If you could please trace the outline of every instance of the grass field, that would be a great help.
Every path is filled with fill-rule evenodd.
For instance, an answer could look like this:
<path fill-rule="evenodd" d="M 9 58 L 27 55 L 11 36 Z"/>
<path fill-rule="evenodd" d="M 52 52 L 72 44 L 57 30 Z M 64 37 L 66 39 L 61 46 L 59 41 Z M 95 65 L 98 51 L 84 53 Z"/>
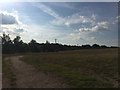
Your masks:
<path fill-rule="evenodd" d="M 117 80 L 118 82 L 118 50 L 116 49 L 88 49 L 84 50 L 72 51 L 56 52 L 42 53 L 37 53 L 25 54 L 23 58 L 21 60 L 32 65 L 37 68 L 37 69 L 46 73 L 51 73 L 61 78 L 63 78 L 68 85 L 73 88 L 104 88 L 111 87 L 109 88 L 117 87 L 118 85 Z"/>

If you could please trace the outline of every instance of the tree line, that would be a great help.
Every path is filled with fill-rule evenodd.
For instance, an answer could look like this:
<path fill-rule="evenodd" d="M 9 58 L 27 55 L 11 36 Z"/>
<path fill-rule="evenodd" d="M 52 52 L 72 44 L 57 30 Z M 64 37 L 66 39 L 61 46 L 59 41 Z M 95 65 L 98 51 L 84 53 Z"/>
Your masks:
<path fill-rule="evenodd" d="M 87 49 L 93 48 L 97 49 L 95 48 L 108 48 L 107 46 L 103 45 L 101 46 L 97 44 L 93 44 L 91 47 L 89 44 L 80 46 L 72 45 L 74 46 L 70 45 L 64 45 L 57 43 L 51 43 L 47 41 L 45 42 L 47 43 L 39 43 L 35 40 L 32 39 L 29 43 L 26 43 L 22 41 L 20 36 L 16 36 L 12 41 L 11 39 L 8 33 L 8 36 L 7 34 L 3 34 L 1 37 L 1 39 L 2 43 L 1 41 L 2 47 L 2 53 L 6 54 L 13 53 L 33 52 L 54 52 L 58 51 L 71 50 Z"/>

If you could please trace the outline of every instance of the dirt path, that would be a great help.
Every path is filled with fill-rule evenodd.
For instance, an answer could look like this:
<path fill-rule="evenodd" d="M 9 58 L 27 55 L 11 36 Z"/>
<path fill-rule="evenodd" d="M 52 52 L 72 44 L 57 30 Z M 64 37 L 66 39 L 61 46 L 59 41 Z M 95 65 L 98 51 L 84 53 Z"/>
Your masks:
<path fill-rule="evenodd" d="M 57 77 L 54 76 L 50 74 L 46 74 L 37 70 L 32 66 L 27 64 L 20 60 L 18 59 L 22 56 L 13 56 L 15 57 L 10 57 L 10 59 L 12 63 L 14 68 L 14 72 L 16 76 L 16 86 L 14 87 L 19 88 L 66 88 L 67 86 L 62 80 Z"/>
<path fill-rule="evenodd" d="M 11 88 L 9 79 L 5 77 L 4 73 L 2 76 L 2 88 Z"/>

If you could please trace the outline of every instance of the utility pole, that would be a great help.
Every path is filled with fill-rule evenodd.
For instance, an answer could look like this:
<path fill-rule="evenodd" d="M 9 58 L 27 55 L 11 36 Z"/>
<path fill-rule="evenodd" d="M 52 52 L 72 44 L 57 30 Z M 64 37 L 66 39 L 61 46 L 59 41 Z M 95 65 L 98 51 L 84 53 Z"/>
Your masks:
<path fill-rule="evenodd" d="M 57 43 L 57 39 L 55 39 L 55 43 Z"/>

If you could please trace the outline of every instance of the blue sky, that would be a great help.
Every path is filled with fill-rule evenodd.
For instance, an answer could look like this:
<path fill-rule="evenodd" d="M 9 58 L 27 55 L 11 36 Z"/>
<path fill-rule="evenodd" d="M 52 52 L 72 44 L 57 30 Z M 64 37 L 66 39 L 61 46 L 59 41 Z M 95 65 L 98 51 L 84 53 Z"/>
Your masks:
<path fill-rule="evenodd" d="M 22 37 L 23 41 L 28 42 L 32 39 L 34 39 L 38 41 L 39 42 L 44 42 L 47 40 L 53 43 L 55 38 L 58 39 L 58 42 L 64 44 L 76 45 L 89 44 L 91 45 L 95 43 L 102 45 L 107 45 L 109 46 L 114 45 L 118 45 L 118 26 L 117 21 L 119 17 L 118 14 L 117 3 L 113 2 L 106 2 L 108 3 L 102 2 L 84 2 L 86 3 L 78 2 L 28 2 L 23 2 L 19 3 L 15 2 L 10 2 L 12 3 L 2 3 L 2 5 L 0 5 L 0 14 L 2 17 L 2 31 L 0 32 L 4 32 L 9 33 L 13 39 L 16 35 L 20 35 Z"/>

